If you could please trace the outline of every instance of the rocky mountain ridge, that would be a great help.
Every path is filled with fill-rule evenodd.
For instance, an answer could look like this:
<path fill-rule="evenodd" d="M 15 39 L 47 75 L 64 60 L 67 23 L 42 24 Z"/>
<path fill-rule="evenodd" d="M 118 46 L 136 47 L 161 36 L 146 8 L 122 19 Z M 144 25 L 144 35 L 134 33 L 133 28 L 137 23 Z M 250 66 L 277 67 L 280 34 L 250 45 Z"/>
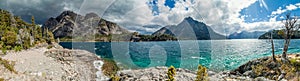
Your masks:
<path fill-rule="evenodd" d="M 54 18 L 52 17 L 48 19 L 48 21 L 43 24 L 42 29 L 43 32 L 51 31 L 53 34 L 55 38 L 63 38 L 74 39 L 74 37 L 79 40 L 88 41 L 95 39 L 95 41 L 107 41 L 105 42 L 114 41 L 130 41 L 131 38 L 130 38 L 133 33 L 121 27 L 115 23 L 105 20 L 99 17 L 97 14 L 93 13 L 89 13 L 84 16 L 81 15 L 71 11 L 64 11 L 58 16 Z M 144 35 L 140 38 L 144 40 L 149 40 L 146 38 L 152 38 L 152 39 L 148 41 L 155 41 L 156 38 L 163 39 L 166 37 L 174 39 L 174 37 L 179 40 L 200 40 L 221 39 L 225 39 L 226 37 L 222 35 L 217 33 L 211 28 L 204 23 L 195 20 L 191 17 L 186 17 L 182 22 L 177 25 L 170 25 L 163 27 L 159 30 L 148 36 Z M 170 36 L 166 36 L 166 35 L 170 35 Z"/>
<path fill-rule="evenodd" d="M 81 36 L 85 37 L 87 36 L 96 34 L 100 35 L 104 35 L 119 34 L 129 33 L 129 31 L 121 27 L 115 23 L 105 20 L 99 17 L 97 14 L 93 13 L 89 13 L 84 16 L 83 16 L 71 11 L 65 11 L 55 18 L 52 17 L 47 20 L 43 25 L 42 27 L 43 31 L 49 31 L 53 32 L 55 38 L 59 38 L 77 36 Z"/>
<path fill-rule="evenodd" d="M 177 25 L 169 25 L 162 28 L 152 34 L 153 35 L 157 35 L 166 34 L 171 35 L 176 37 L 180 40 L 203 40 L 220 39 L 226 39 L 226 37 L 222 35 L 217 33 L 211 28 L 204 23 L 193 19 L 192 17 L 186 17 L 182 22 Z"/>

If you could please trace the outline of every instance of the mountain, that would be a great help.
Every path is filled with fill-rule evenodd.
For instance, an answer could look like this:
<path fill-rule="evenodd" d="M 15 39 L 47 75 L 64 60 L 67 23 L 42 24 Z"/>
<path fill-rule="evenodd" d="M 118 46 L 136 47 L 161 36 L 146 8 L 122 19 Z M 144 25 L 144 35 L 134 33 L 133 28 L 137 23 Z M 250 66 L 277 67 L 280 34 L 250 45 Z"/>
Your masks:
<path fill-rule="evenodd" d="M 162 28 L 152 34 L 153 35 L 159 35 L 166 34 L 171 35 L 176 37 L 180 40 L 203 40 L 220 39 L 225 39 L 226 37 L 213 31 L 213 29 L 212 29 L 204 23 L 203 22 L 199 22 L 195 20 L 191 17 L 186 17 L 182 22 L 177 25 L 169 25 Z"/>
<path fill-rule="evenodd" d="M 274 30 L 272 35 L 273 37 L 273 39 L 285 39 L 280 35 L 277 33 L 281 30 Z M 272 32 L 273 31 L 268 31 L 270 32 L 267 32 L 260 36 L 259 39 L 269 39 Z M 299 31 L 295 33 L 296 34 L 291 37 L 293 39 L 300 39 L 300 31 Z"/>
<path fill-rule="evenodd" d="M 84 16 L 78 14 L 71 11 L 65 11 L 55 18 L 52 17 L 47 20 L 42 26 L 43 32 L 48 31 L 54 32 L 53 33 L 55 38 L 66 38 L 75 36 L 78 37 L 90 37 L 92 38 L 94 36 L 89 36 L 95 34 L 99 36 L 106 35 L 106 36 L 116 34 L 122 34 L 129 33 L 129 31 L 121 27 L 115 23 L 105 20 L 99 17 L 97 14 L 93 13 L 89 13 Z"/>
<path fill-rule="evenodd" d="M 265 33 L 267 32 L 259 31 L 250 32 L 246 31 L 243 31 L 239 33 L 236 32 L 232 34 L 231 33 L 228 37 L 228 39 L 251 39 L 256 38 L 254 39 L 260 38 L 258 37 Z"/>

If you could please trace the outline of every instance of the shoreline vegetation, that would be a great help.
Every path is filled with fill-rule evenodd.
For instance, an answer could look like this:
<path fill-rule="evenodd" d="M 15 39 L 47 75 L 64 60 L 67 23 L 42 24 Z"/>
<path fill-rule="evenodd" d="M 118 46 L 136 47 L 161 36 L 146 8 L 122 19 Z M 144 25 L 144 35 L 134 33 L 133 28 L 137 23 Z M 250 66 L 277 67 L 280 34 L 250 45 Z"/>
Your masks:
<path fill-rule="evenodd" d="M 300 54 L 289 54 L 288 56 L 290 60 L 290 63 L 286 64 L 281 62 L 281 56 L 277 55 L 276 58 L 278 62 L 273 62 L 272 56 L 265 57 L 256 59 L 249 61 L 246 63 L 233 70 L 229 71 L 224 71 L 216 73 L 217 72 L 210 71 L 204 67 L 200 65 L 199 66 L 197 71 L 193 71 L 185 69 L 179 68 L 160 66 L 147 68 L 143 69 L 129 70 L 124 70 L 118 71 L 117 75 L 120 81 L 135 80 L 145 80 L 150 81 L 165 80 L 170 81 L 170 76 L 173 79 L 180 81 L 184 80 L 193 81 L 299 81 L 300 79 L 299 71 L 300 69 Z M 169 70 L 170 71 L 173 74 L 169 74 Z M 174 68 L 172 70 L 169 68 Z"/>

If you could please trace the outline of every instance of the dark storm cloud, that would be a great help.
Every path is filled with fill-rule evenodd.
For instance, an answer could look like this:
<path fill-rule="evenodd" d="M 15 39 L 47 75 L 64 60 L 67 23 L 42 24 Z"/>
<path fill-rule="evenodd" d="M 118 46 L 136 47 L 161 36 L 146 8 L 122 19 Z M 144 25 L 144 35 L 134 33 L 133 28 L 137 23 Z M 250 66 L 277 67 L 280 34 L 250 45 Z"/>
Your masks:
<path fill-rule="evenodd" d="M 59 15 L 62 11 L 67 10 L 75 10 L 79 9 L 80 6 L 83 1 L 84 0 L 1 0 L 0 3 L 0 8 L 3 9 L 10 11 L 13 15 L 20 16 L 22 17 L 22 19 L 28 22 L 31 20 L 31 15 L 35 16 L 36 23 L 41 24 L 43 24 L 47 19 L 51 17 L 55 17 Z"/>
<path fill-rule="evenodd" d="M 109 18 L 111 19 L 118 18 L 122 18 L 122 17 L 130 12 L 134 9 L 134 4 L 133 6 L 134 0 L 116 0 L 112 3 L 114 4 L 108 5 L 110 6 L 106 9 L 104 10 L 106 10 L 103 15 L 104 19 L 106 17 L 115 17 L 113 18 Z M 132 4 L 127 4 L 130 3 Z"/>

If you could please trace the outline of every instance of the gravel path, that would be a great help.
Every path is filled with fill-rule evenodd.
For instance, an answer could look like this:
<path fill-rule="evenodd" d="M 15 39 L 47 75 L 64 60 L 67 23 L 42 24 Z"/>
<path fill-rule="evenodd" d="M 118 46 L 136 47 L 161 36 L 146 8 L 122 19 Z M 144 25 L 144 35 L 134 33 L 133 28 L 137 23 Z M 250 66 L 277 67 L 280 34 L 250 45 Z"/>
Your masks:
<path fill-rule="evenodd" d="M 83 50 L 72 50 L 60 48 L 56 48 L 48 49 L 44 47 L 40 47 L 38 48 L 34 48 L 27 50 L 26 50 L 19 52 L 11 52 L 6 55 L 1 57 L 2 58 L 7 60 L 12 61 L 16 64 L 15 65 L 14 67 L 17 72 L 17 74 L 13 73 L 9 71 L 1 65 L 0 66 L 0 78 L 4 78 L 5 80 L 12 81 L 97 81 L 95 80 L 100 81 L 109 79 L 107 77 L 102 75 L 101 69 L 97 69 L 102 66 L 103 63 L 100 58 L 94 54 L 91 53 Z"/>
<path fill-rule="evenodd" d="M 15 61 L 15 70 L 19 73 L 31 76 L 33 76 L 32 79 L 34 79 L 34 77 L 38 77 L 46 79 L 51 80 L 61 81 L 61 78 L 55 78 L 65 74 L 61 68 L 62 65 L 59 63 L 55 61 L 55 59 L 47 57 L 44 55 L 43 54 L 48 50 L 45 48 L 42 48 L 38 49 L 32 49 L 24 51 L 13 53 L 9 53 L 2 58 L 5 59 L 12 61 Z"/>

